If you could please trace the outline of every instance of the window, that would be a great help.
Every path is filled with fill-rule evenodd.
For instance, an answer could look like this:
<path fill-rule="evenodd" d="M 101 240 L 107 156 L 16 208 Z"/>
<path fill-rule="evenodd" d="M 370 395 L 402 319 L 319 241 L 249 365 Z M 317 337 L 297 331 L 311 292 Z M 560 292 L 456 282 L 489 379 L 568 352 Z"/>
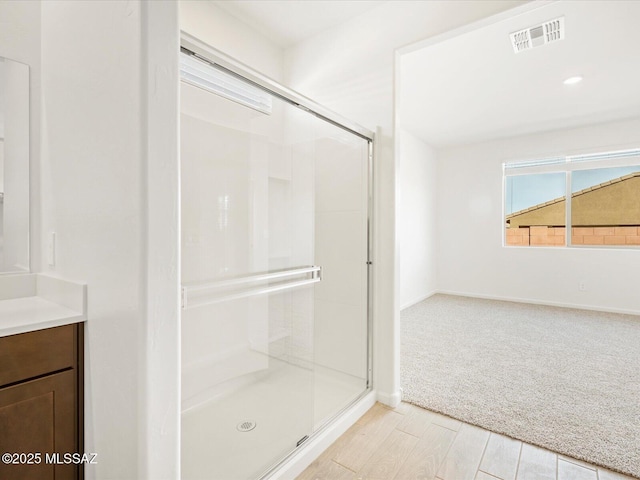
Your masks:
<path fill-rule="evenodd" d="M 565 234 L 566 218 L 564 205 L 566 188 L 566 173 L 548 173 L 510 176 L 506 177 L 505 211 L 506 215 L 506 244 L 525 246 L 529 245 L 548 246 L 560 246 L 565 245 Z"/>
<path fill-rule="evenodd" d="M 504 208 L 505 227 L 504 245 L 509 246 L 640 246 L 640 149 L 504 164 Z M 570 200 L 567 205 L 567 192 L 570 192 Z"/>

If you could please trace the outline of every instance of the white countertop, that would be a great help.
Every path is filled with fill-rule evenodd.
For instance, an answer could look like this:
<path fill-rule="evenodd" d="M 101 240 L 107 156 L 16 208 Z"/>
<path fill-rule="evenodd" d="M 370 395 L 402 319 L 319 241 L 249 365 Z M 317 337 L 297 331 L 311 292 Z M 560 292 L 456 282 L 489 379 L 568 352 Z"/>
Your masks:
<path fill-rule="evenodd" d="M 1 337 L 80 322 L 84 321 L 85 319 L 83 314 L 39 297 L 33 296 L 0 301 L 0 337 Z"/>
<path fill-rule="evenodd" d="M 40 274 L 27 274 L 0 279 L 0 297 L 0 337 L 82 322 L 87 319 L 86 298 L 86 286 Z"/>

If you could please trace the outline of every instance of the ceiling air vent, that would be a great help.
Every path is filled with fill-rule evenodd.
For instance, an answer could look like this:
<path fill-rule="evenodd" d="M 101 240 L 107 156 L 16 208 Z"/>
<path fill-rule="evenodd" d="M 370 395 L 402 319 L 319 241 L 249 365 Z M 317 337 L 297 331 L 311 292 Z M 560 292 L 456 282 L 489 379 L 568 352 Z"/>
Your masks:
<path fill-rule="evenodd" d="M 557 41 L 564 39 L 564 16 L 551 20 L 535 26 L 512 33 L 510 35 L 511 42 L 515 53 L 517 53 Z"/>

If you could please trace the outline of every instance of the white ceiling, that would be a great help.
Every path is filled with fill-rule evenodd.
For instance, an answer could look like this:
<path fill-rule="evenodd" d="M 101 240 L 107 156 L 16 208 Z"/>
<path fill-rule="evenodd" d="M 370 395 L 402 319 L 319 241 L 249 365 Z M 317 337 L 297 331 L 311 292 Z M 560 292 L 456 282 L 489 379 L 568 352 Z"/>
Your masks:
<path fill-rule="evenodd" d="M 558 1 L 500 22 L 403 55 L 401 60 L 399 114 L 400 125 L 435 147 L 439 147 L 604 122 L 640 115 L 640 1 Z M 515 54 L 510 44 L 509 33 L 565 15 L 565 40 Z M 563 79 L 580 74 L 585 80 L 574 86 L 563 85 Z"/>
<path fill-rule="evenodd" d="M 319 0 L 231 0 L 212 0 L 211 2 L 247 24 L 267 37 L 282 47 L 288 47 L 305 39 L 313 36 L 327 29 L 345 22 L 352 18 L 385 2 L 384 1 L 344 0 L 337 1 Z"/>

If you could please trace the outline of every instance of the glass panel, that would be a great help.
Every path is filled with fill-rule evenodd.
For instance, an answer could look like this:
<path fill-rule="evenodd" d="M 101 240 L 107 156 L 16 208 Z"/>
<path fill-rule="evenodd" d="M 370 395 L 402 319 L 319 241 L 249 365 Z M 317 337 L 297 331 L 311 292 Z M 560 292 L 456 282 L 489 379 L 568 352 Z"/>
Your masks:
<path fill-rule="evenodd" d="M 187 307 L 182 314 L 183 408 L 182 441 L 183 478 L 210 478 L 243 479 L 257 478 L 296 447 L 298 441 L 313 431 L 313 401 L 314 387 L 313 342 L 314 306 L 313 283 L 288 289 L 288 285 L 314 281 L 313 274 L 276 276 L 284 271 L 314 264 L 313 181 L 314 145 L 307 143 L 302 149 L 291 143 L 284 119 L 294 122 L 305 113 L 275 98 L 269 115 L 183 83 L 181 88 L 182 282 L 187 288 Z"/>
<path fill-rule="evenodd" d="M 207 92 L 203 87 L 182 82 L 181 89 L 182 275 L 183 290 L 182 341 L 182 478 L 250 479 L 259 477 L 293 450 L 302 438 L 310 434 L 366 390 L 367 382 L 367 272 L 368 142 L 273 96 L 269 109 L 258 110 L 232 100 Z M 318 272 L 308 266 L 322 267 L 322 281 Z"/>
<path fill-rule="evenodd" d="M 317 157 L 315 164 L 315 263 L 323 267 L 323 281 L 315 286 L 315 367 L 316 371 L 315 392 L 315 426 L 317 427 L 358 396 L 366 388 L 367 368 L 367 248 L 368 142 L 328 123 L 318 121 L 315 141 Z"/>
<path fill-rule="evenodd" d="M 312 318 L 312 286 L 305 288 L 226 302 L 186 311 L 183 317 L 183 345 L 187 350 L 183 357 L 187 363 L 183 366 L 182 479 L 256 479 L 296 446 L 296 442 L 311 432 L 311 416 L 314 375 L 311 359 L 312 333 L 308 320 L 296 323 L 295 314 L 304 319 Z"/>
<path fill-rule="evenodd" d="M 549 173 L 527 175 L 507 176 L 505 183 L 506 245 L 513 246 L 562 246 L 566 244 L 565 237 L 566 215 L 565 211 L 566 173 Z"/>
<path fill-rule="evenodd" d="M 574 171 L 571 178 L 572 199 L 571 204 L 572 245 L 640 245 L 640 165 L 635 166 L 593 169 Z"/>

